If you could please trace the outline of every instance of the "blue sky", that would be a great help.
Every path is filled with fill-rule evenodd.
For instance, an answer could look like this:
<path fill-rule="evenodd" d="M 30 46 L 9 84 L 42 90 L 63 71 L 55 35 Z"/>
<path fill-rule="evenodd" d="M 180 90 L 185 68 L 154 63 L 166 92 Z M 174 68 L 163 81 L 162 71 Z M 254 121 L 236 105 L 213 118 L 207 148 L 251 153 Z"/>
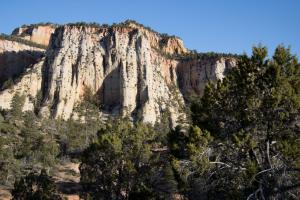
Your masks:
<path fill-rule="evenodd" d="M 261 43 L 269 48 L 269 54 L 271 55 L 275 47 L 279 44 L 291 45 L 292 52 L 300 56 L 300 0 L 144 0 L 79 0 L 6 0 L 0 1 L 0 33 L 10 33 L 14 28 L 24 24 L 28 24 L 42 22 L 64 23 L 82 21 L 90 22 L 107 23 L 119 22 L 129 19 L 133 19 L 160 32 L 178 36 L 182 38 L 186 47 L 202 52 L 212 51 L 221 52 L 241 53 L 245 52 L 249 54 L 253 45 Z"/>

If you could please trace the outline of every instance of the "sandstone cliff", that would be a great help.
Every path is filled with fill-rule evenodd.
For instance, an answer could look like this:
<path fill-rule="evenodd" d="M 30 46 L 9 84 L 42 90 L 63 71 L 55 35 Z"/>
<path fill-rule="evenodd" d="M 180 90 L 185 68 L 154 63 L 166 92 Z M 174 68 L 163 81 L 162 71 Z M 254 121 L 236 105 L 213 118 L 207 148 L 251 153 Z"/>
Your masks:
<path fill-rule="evenodd" d="M 187 96 L 194 93 L 195 94 L 202 95 L 205 87 L 208 82 L 216 83 L 218 80 L 222 80 L 225 75 L 227 70 L 235 66 L 236 66 L 236 58 L 229 56 L 216 57 L 212 56 L 212 57 L 188 60 L 189 61 L 181 61 L 177 66 L 177 72 L 178 76 L 177 81 L 180 89 L 183 95 Z"/>
<path fill-rule="evenodd" d="M 236 60 L 230 57 L 199 58 L 185 59 L 190 53 L 183 45 L 182 41 L 178 38 L 160 34 L 132 21 L 111 26 L 101 26 L 78 24 L 70 24 L 58 27 L 52 35 L 48 48 L 45 54 L 45 59 L 41 61 L 23 76 L 18 84 L 11 88 L 0 93 L 0 105 L 4 108 L 9 108 L 9 101 L 17 90 L 28 97 L 26 106 L 27 110 L 33 109 L 34 102 L 29 100 L 36 96 L 39 90 L 43 90 L 43 103 L 40 112 L 43 116 L 59 117 L 66 119 L 76 115 L 75 108 L 82 102 L 87 87 L 100 102 L 102 115 L 114 115 L 129 116 L 135 119 L 139 118 L 146 122 L 154 123 L 159 120 L 164 112 L 169 111 L 173 125 L 180 116 L 184 116 L 184 97 L 194 92 L 202 95 L 206 82 L 222 79 L 227 68 L 233 67 Z M 30 84 L 34 89 L 29 89 Z"/>
<path fill-rule="evenodd" d="M 16 36 L 29 41 L 39 44 L 43 45 L 48 46 L 50 38 L 52 33 L 54 33 L 55 29 L 57 25 L 49 24 L 38 24 L 36 25 L 24 25 L 21 27 L 15 29 L 12 33 L 13 36 Z"/>
<path fill-rule="evenodd" d="M 14 38 L 6 37 L 0 37 L 0 87 L 1 89 L 5 81 L 11 80 L 19 77 L 19 76 L 22 72 L 26 71 L 26 68 L 32 65 L 37 63 L 40 58 L 44 55 L 45 50 L 37 47 L 22 43 L 22 42 L 18 41 Z"/>
<path fill-rule="evenodd" d="M 3 108 L 10 108 L 11 101 L 14 95 L 18 94 L 19 95 L 24 95 L 25 97 L 25 102 L 23 107 L 23 111 L 29 111 L 27 110 L 33 111 L 36 103 L 36 98 L 38 93 L 41 89 L 42 84 L 42 70 L 43 60 L 40 61 L 40 62 L 36 64 L 33 68 L 29 69 L 23 74 L 21 76 L 20 80 L 15 82 L 15 84 L 9 88 L 5 90 L 0 92 L 0 106 Z"/>
<path fill-rule="evenodd" d="M 175 91 L 171 91 L 162 71 L 162 64 L 163 58 L 151 47 L 155 42 L 159 42 L 160 36 L 155 33 L 145 32 L 145 30 L 128 26 L 98 27 L 69 25 L 58 28 L 54 34 L 49 46 L 46 57 L 45 67 L 48 71 L 45 81 L 46 87 L 44 107 L 42 109 L 43 113 L 66 119 L 70 117 L 76 104 L 80 102 L 84 94 L 85 88 L 90 88 L 99 98 L 104 111 L 110 113 L 120 115 L 128 115 L 134 118 L 140 116 L 144 121 L 152 123 L 159 119 L 160 115 L 167 107 L 171 110 L 171 114 L 174 119 L 180 114 L 179 105 L 184 102 L 179 94 L 177 99 L 173 98 Z"/>

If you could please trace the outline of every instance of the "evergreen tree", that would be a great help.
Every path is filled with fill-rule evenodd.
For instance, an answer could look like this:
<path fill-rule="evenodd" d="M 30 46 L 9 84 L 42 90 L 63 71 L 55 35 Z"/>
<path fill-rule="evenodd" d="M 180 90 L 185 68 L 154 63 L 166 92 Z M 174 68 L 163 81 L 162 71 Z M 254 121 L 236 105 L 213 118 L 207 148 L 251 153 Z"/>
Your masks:
<path fill-rule="evenodd" d="M 16 93 L 13 97 L 11 103 L 11 113 L 13 117 L 20 118 L 22 115 L 22 111 L 25 101 L 25 96 L 23 95 L 18 94 L 20 93 Z"/>
<path fill-rule="evenodd" d="M 296 57 L 290 54 L 290 49 L 278 46 L 272 59 L 266 59 L 268 49 L 260 46 L 253 48 L 253 57 L 242 56 L 239 61 L 237 67 L 232 69 L 228 76 L 215 85 L 209 84 L 206 88 L 202 99 L 193 103 L 191 109 L 194 124 L 212 133 L 215 139 L 210 145 L 213 146 L 214 155 L 209 158 L 216 160 L 212 163 L 220 163 L 210 180 L 210 199 L 235 199 L 246 198 L 253 199 L 257 198 L 261 199 L 268 198 L 276 199 L 281 198 L 287 199 L 299 195 L 299 190 L 294 189 L 299 187 L 299 167 L 299 133 L 300 129 L 299 114 L 299 96 L 300 66 Z M 293 146 L 293 148 L 286 147 Z"/>
<path fill-rule="evenodd" d="M 106 127 L 98 132 L 99 137 L 96 143 L 91 144 L 84 152 L 82 156 L 82 164 L 80 165 L 81 181 L 83 187 L 87 194 L 94 199 L 133 199 L 137 198 L 141 195 L 146 199 L 148 193 L 150 200 L 151 194 L 150 177 L 155 168 L 153 155 L 151 151 L 151 142 L 154 138 L 154 133 L 150 127 L 141 124 L 133 125 L 125 120 L 125 122 L 115 121 L 111 124 L 107 124 Z"/>

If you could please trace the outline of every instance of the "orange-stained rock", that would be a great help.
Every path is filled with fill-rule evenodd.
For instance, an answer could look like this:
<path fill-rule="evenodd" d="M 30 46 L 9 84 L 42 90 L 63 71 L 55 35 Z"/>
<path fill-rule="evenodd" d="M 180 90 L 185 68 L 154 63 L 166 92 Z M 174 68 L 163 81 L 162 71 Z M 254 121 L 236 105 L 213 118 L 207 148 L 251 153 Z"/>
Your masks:
<path fill-rule="evenodd" d="M 48 46 L 51 35 L 55 30 L 56 26 L 50 24 L 48 25 L 31 25 L 27 26 L 25 25 L 19 28 L 16 28 L 12 33 L 12 35 L 17 36 L 24 39 L 28 40 L 35 43 L 43 45 Z"/>

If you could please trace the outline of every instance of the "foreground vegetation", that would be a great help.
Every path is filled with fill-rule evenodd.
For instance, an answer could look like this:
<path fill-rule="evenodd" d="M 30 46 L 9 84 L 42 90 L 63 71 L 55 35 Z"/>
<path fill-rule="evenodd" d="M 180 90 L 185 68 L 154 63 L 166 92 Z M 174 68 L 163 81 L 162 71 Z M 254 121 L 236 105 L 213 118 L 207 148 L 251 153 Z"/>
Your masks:
<path fill-rule="evenodd" d="M 89 98 L 82 108 L 90 118 L 84 123 L 74 120 L 65 121 L 40 118 L 31 112 L 22 113 L 23 96 L 16 95 L 12 104 L 12 110 L 1 112 L 0 137 L 0 180 L 2 184 L 16 184 L 13 193 L 14 199 L 59 199 L 52 181 L 43 168 L 50 174 L 57 161 L 64 159 L 74 159 L 80 161 L 81 182 L 83 189 L 81 196 L 85 199 L 201 199 L 300 199 L 300 118 L 299 114 L 300 104 L 300 66 L 296 57 L 290 53 L 290 50 L 282 46 L 277 48 L 272 58 L 267 59 L 267 49 L 261 46 L 253 48 L 253 56 L 240 56 L 237 67 L 231 70 L 226 77 L 215 85 L 208 84 L 202 98 L 196 97 L 191 105 L 191 120 L 189 124 L 180 124 L 170 131 L 165 124 L 153 126 L 141 123 L 133 123 L 128 119 L 120 119 L 108 120 L 105 124 L 92 115 L 97 108 Z M 29 172 L 42 170 L 41 174 Z M 40 186 L 33 190 L 34 184 Z"/>

